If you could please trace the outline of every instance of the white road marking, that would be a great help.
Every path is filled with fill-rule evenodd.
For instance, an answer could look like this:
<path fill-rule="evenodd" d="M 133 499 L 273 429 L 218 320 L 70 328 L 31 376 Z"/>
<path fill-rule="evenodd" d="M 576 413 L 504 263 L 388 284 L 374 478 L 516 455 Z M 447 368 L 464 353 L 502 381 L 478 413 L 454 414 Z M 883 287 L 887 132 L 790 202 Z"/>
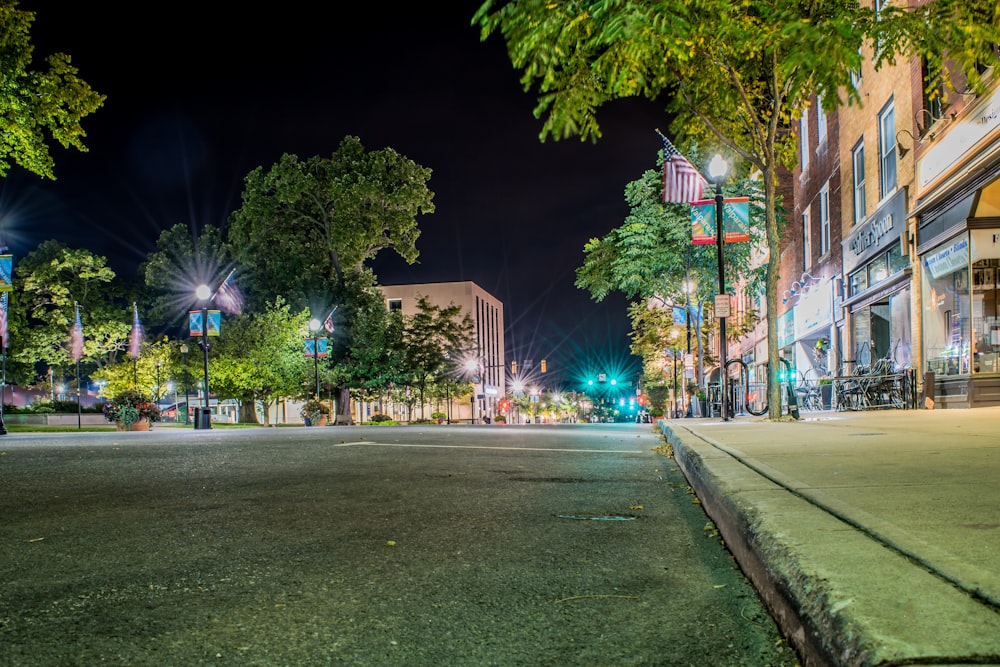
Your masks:
<path fill-rule="evenodd" d="M 340 443 L 333 446 L 343 447 L 363 445 L 368 446 L 393 447 L 430 448 L 463 449 L 478 449 L 524 451 L 556 452 L 591 453 L 607 453 L 638 454 L 644 450 L 619 450 L 585 449 L 536 448 L 526 447 L 493 446 L 477 445 L 452 445 L 430 444 L 396 443 L 382 443 L 370 441 L 358 441 L 356 442 Z"/>

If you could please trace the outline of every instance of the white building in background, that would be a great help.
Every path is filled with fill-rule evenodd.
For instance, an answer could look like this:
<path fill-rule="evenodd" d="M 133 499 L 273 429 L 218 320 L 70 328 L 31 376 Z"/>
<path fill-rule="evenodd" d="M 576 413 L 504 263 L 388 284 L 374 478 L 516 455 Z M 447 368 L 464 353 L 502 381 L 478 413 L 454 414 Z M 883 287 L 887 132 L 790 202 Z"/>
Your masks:
<path fill-rule="evenodd" d="M 482 366 L 481 382 L 476 386 L 477 407 L 473 416 L 471 405 L 454 404 L 453 420 L 466 419 L 478 419 L 484 416 L 492 417 L 496 412 L 497 402 L 503 398 L 506 392 L 505 379 L 505 367 L 504 312 L 502 302 L 471 281 L 446 282 L 380 286 L 390 312 L 400 312 L 408 316 L 416 314 L 418 300 L 424 296 L 432 306 L 443 308 L 453 305 L 460 306 L 463 314 L 468 314 L 474 326 L 475 357 Z"/>

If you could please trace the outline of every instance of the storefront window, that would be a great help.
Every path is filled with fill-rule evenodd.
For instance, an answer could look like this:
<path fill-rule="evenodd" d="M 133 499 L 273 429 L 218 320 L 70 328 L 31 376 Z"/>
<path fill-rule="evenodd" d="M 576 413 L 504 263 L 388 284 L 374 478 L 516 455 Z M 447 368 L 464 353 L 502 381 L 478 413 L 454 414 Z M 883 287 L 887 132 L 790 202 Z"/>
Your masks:
<path fill-rule="evenodd" d="M 969 297 L 969 236 L 963 235 L 936 248 L 924 256 L 922 276 L 924 358 L 927 370 L 939 376 L 966 374 L 970 373 L 970 357 L 971 301 Z"/>
<path fill-rule="evenodd" d="M 972 319 L 973 373 L 1000 373 L 1000 319 L 998 312 L 997 274 L 1000 269 L 1000 259 L 984 259 L 974 263 L 972 269 Z"/>
<path fill-rule="evenodd" d="M 849 276 L 849 282 L 850 296 L 854 296 L 864 291 L 868 286 L 868 275 L 867 268 L 863 268 L 860 270 L 856 271 Z"/>

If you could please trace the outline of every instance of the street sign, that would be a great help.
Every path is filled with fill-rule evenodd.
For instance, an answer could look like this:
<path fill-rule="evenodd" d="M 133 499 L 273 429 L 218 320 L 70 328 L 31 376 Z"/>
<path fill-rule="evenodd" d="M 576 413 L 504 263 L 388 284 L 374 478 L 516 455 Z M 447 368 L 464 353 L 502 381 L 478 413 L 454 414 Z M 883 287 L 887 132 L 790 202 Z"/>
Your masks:
<path fill-rule="evenodd" d="M 731 316 L 730 309 L 730 298 L 728 294 L 715 295 L 715 314 L 717 318 L 728 318 Z"/>

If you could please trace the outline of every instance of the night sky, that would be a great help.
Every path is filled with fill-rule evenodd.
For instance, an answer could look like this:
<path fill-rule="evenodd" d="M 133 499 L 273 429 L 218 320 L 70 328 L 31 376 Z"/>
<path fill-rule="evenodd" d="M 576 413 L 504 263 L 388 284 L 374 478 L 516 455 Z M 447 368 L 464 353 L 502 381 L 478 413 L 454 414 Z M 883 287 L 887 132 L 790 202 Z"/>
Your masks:
<path fill-rule="evenodd" d="M 446 3 L 447 9 L 426 10 L 427 3 L 329 3 L 285 2 L 225 15 L 205 3 L 179 2 L 117 9 L 113 3 L 24 2 L 19 6 L 37 12 L 32 32 L 36 68 L 53 51 L 68 53 L 83 79 L 108 98 L 102 108 L 83 121 L 89 153 L 54 149 L 57 181 L 49 183 L 16 168 L 0 187 L 4 236 L 16 259 L 50 237 L 106 256 L 119 275 L 130 278 L 163 229 L 179 224 L 222 226 L 238 204 L 245 174 L 257 166 L 271 167 L 284 153 L 329 157 L 345 135 L 357 135 L 369 150 L 390 147 L 433 171 L 430 184 L 437 212 L 420 218 L 419 262 L 411 266 L 384 250 L 372 267 L 384 284 L 472 280 L 504 302 L 508 359 L 548 359 L 548 369 L 573 374 L 584 366 L 629 364 L 626 303 L 619 295 L 598 303 L 573 285 L 586 241 L 619 226 L 627 213 L 623 187 L 654 166 L 660 141 L 654 130 L 668 125 L 660 107 L 641 100 L 611 103 L 598 115 L 605 136 L 596 144 L 573 139 L 539 142 L 540 120 L 533 118 L 534 94 L 524 92 L 498 34 L 483 42 L 470 22 L 479 2 Z"/>

